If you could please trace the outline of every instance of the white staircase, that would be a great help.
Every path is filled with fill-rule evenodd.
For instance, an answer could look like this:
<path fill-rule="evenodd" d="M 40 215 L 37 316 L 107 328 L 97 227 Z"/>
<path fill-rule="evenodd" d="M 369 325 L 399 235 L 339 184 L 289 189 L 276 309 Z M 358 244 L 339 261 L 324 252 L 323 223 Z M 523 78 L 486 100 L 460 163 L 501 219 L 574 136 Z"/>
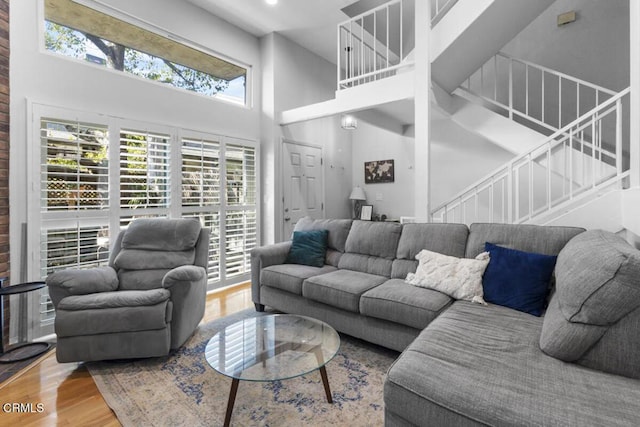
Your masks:
<path fill-rule="evenodd" d="M 431 219 L 436 222 L 459 222 L 550 223 L 554 216 L 563 215 L 612 190 L 625 188 L 628 175 L 628 144 L 624 143 L 624 119 L 628 118 L 623 107 L 628 102 L 629 88 L 612 97 L 552 134 L 536 147 L 518 156 L 483 179 L 472 185 L 432 211 Z"/>

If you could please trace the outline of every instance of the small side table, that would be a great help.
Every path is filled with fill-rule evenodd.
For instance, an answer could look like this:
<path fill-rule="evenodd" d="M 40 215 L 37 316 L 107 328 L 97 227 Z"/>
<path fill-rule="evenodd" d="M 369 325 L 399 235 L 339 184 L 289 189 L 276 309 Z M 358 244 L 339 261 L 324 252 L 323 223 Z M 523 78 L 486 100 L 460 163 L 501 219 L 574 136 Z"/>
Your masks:
<path fill-rule="evenodd" d="M 31 282 L 0 288 L 0 363 L 10 363 L 25 360 L 41 354 L 47 351 L 51 347 L 51 343 L 41 342 L 20 343 L 8 346 L 5 350 L 4 345 L 4 296 L 29 292 L 44 288 L 47 284 L 44 282 Z M 19 355 L 12 355 L 16 350 L 25 348 L 30 346 L 30 350 L 22 350 Z"/>

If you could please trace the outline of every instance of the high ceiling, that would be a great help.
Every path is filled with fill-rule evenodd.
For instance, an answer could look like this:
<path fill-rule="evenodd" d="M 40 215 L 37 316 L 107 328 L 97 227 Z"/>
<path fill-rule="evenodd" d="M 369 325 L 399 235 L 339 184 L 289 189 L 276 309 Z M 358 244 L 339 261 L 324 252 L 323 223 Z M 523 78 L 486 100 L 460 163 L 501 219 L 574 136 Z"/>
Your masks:
<path fill-rule="evenodd" d="M 277 5 L 270 6 L 263 0 L 187 0 L 190 2 L 256 36 L 261 37 L 272 32 L 277 32 L 333 63 L 336 63 L 336 47 L 337 25 L 349 18 L 341 9 L 353 3 L 355 0 L 279 0 Z"/>

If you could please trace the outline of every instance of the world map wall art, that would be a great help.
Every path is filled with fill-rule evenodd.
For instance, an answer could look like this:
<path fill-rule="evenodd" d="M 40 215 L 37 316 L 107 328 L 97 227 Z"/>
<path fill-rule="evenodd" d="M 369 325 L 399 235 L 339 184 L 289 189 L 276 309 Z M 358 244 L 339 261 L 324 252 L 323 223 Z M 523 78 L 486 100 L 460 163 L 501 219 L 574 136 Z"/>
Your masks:
<path fill-rule="evenodd" d="M 364 164 L 365 184 L 380 183 L 390 183 L 394 182 L 394 160 L 383 160 L 381 161 L 373 161 L 365 162 Z"/>

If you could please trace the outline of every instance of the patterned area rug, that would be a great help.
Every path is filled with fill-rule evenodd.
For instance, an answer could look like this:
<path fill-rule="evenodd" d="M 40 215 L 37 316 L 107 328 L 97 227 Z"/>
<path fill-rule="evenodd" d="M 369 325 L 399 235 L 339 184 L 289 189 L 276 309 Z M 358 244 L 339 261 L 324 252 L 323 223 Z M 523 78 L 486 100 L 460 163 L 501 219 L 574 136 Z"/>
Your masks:
<path fill-rule="evenodd" d="M 215 372 L 204 359 L 204 349 L 209 339 L 221 328 L 239 320 L 263 314 L 250 309 L 201 326 L 183 347 L 167 357 L 135 361 L 87 363 L 87 367 L 104 398 L 124 426 L 219 426 L 223 423 L 231 380 Z M 320 426 L 339 425 L 362 426 L 380 426 L 384 424 L 383 383 L 386 371 L 398 356 L 396 352 L 341 334 L 341 345 L 338 354 L 326 366 L 334 403 L 327 403 L 319 372 L 288 380 L 272 382 L 240 382 L 231 422 L 235 426 L 296 426 L 307 425 Z"/>

